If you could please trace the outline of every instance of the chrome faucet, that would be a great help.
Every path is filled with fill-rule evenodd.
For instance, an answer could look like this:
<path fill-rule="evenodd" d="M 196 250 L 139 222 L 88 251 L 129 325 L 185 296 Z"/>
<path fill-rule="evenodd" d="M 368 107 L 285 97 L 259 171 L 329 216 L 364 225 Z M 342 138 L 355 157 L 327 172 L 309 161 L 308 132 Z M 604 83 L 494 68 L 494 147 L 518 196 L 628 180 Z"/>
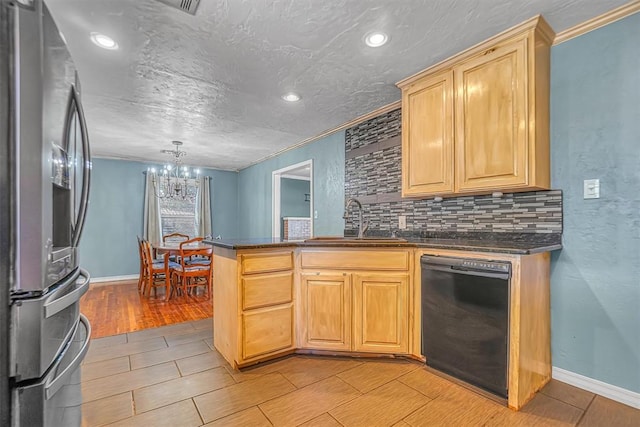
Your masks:
<path fill-rule="evenodd" d="M 348 217 L 348 210 L 351 204 L 355 203 L 358 209 L 358 219 L 359 223 L 358 232 L 358 238 L 364 238 L 364 233 L 368 227 L 368 223 L 364 222 L 363 221 L 362 208 L 362 204 L 357 199 L 353 198 L 349 198 L 346 203 L 344 213 L 342 218 L 346 220 Z"/>

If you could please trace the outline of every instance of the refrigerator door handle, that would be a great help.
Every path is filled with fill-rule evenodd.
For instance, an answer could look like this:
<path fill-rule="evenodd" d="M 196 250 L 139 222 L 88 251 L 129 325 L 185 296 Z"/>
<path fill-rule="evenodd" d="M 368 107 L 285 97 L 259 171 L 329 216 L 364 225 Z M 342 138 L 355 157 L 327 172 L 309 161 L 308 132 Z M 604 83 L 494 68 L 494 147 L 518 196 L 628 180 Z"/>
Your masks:
<path fill-rule="evenodd" d="M 78 287 L 64 296 L 44 304 L 44 308 L 45 318 L 48 318 L 56 314 L 79 301 L 80 298 L 86 293 L 89 288 L 90 280 L 90 274 L 85 270 L 81 268 L 80 270 L 80 276 L 85 278 L 84 282 Z M 70 282 L 78 280 L 78 277 L 74 275 L 74 277 L 70 278 L 66 283 L 61 286 L 65 287 Z"/>
<path fill-rule="evenodd" d="M 77 370 L 84 359 L 88 351 L 91 334 L 91 327 L 89 321 L 84 315 L 80 314 L 80 320 L 84 325 L 87 331 L 87 338 L 79 352 L 74 359 L 63 371 L 60 375 L 59 375 L 45 387 L 45 393 L 46 399 L 50 399 L 63 385 L 67 383 L 70 375 Z"/>
<path fill-rule="evenodd" d="M 71 85 L 70 93 L 67 108 L 67 116 L 64 133 L 66 138 L 68 138 L 73 110 L 77 111 L 78 120 L 80 128 L 82 142 L 83 162 L 83 178 L 80 205 L 75 222 L 72 241 L 72 246 L 77 247 L 83 230 L 87 211 L 90 186 L 91 168 L 91 160 L 89 140 L 84 112 L 78 91 L 74 85 Z"/>

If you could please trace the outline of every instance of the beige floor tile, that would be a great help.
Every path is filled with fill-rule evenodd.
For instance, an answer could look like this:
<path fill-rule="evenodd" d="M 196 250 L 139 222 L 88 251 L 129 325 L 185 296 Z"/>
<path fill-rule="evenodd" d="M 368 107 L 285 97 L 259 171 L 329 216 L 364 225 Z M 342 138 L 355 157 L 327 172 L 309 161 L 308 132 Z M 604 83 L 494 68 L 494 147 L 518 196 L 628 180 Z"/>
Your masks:
<path fill-rule="evenodd" d="M 387 362 L 366 362 L 356 367 L 341 373 L 338 376 L 362 392 L 366 393 L 405 374 L 418 368 L 417 364 L 401 361 L 389 361 Z"/>
<path fill-rule="evenodd" d="M 128 355 L 118 358 L 92 363 L 82 365 L 81 372 L 81 377 L 83 382 L 128 371 L 130 370 L 129 359 Z"/>
<path fill-rule="evenodd" d="M 115 335 L 101 338 L 91 339 L 90 346 L 92 348 L 101 348 L 111 346 L 117 344 L 122 344 L 127 343 L 127 334 L 120 334 L 119 335 Z"/>
<path fill-rule="evenodd" d="M 467 426 L 482 426 L 493 417 L 501 411 L 509 413 L 509 409 L 453 383 L 449 383 L 451 386 L 446 389 L 442 394 L 405 418 L 404 421 L 413 426 L 454 426 L 458 427 Z"/>
<path fill-rule="evenodd" d="M 578 426 L 583 427 L 610 426 L 621 427 L 640 426 L 640 409 L 636 409 L 618 402 L 597 395 L 586 412 L 586 413 Z"/>
<path fill-rule="evenodd" d="M 85 363 L 91 363 L 144 352 L 168 347 L 163 337 L 156 337 L 148 340 L 136 342 L 131 342 L 111 345 L 106 347 L 90 347 L 85 359 Z"/>
<path fill-rule="evenodd" d="M 291 357 L 273 364 L 273 368 L 282 374 L 297 387 L 300 388 L 358 366 L 363 362 L 354 359 L 338 358 Z"/>
<path fill-rule="evenodd" d="M 196 396 L 215 390 L 235 384 L 235 382 L 223 367 L 213 369 L 164 382 L 133 391 L 136 405 L 136 413 L 138 414 Z"/>
<path fill-rule="evenodd" d="M 275 426 L 295 426 L 312 419 L 338 406 L 354 399 L 360 395 L 356 389 L 337 377 L 331 377 L 288 394 L 259 405 L 260 408 Z M 255 384 L 254 381 L 248 384 Z"/>
<path fill-rule="evenodd" d="M 207 319 L 203 319 L 196 321 L 192 321 L 191 323 L 194 328 L 194 329 L 198 330 L 203 329 L 208 329 L 213 330 L 213 318 L 205 318 Z"/>
<path fill-rule="evenodd" d="M 295 387 L 290 383 L 280 374 L 275 373 L 268 374 L 254 380 L 240 383 L 196 397 L 194 400 L 205 422 L 210 422 L 256 405 L 271 399 L 278 397 L 295 390 Z"/>
<path fill-rule="evenodd" d="M 211 339 L 206 339 L 204 340 L 205 342 L 212 350 L 216 350 L 214 345 L 213 342 L 213 338 L 209 338 Z"/>
<path fill-rule="evenodd" d="M 157 409 L 108 425 L 112 427 L 160 427 L 194 427 L 202 425 L 201 419 L 192 400 L 190 399 Z"/>
<path fill-rule="evenodd" d="M 431 399 L 411 388 L 399 382 L 394 380 L 344 405 L 339 406 L 328 413 L 344 426 L 367 426 L 380 425 L 389 426 L 401 420 L 430 401 Z"/>
<path fill-rule="evenodd" d="M 589 406 L 595 395 L 592 393 L 587 391 L 553 379 L 540 391 L 546 395 L 552 397 L 566 403 L 584 410 Z"/>
<path fill-rule="evenodd" d="M 300 425 L 299 427 L 342 427 L 342 425 L 338 422 L 328 413 L 325 413 L 317 417 Z"/>
<path fill-rule="evenodd" d="M 258 408 L 255 406 L 248 409 L 236 413 L 204 425 L 207 426 L 228 427 L 233 426 L 260 427 L 271 427 L 272 425 Z"/>
<path fill-rule="evenodd" d="M 575 426 L 584 412 L 582 410 L 545 395 L 538 393 L 535 397 L 518 412 L 503 408 L 486 423 L 486 426 L 493 426 L 513 427 L 539 426 L 543 427 L 550 426 Z"/>
<path fill-rule="evenodd" d="M 133 416 L 133 405 L 131 392 L 128 392 L 82 404 L 82 426 L 87 427 L 102 426 L 126 418 Z"/>
<path fill-rule="evenodd" d="M 169 362 L 163 364 L 141 369 L 118 374 L 85 382 L 82 383 L 82 389 L 83 403 L 122 393 L 176 378 L 180 376 L 179 372 L 174 362 Z"/>
<path fill-rule="evenodd" d="M 228 372 L 234 379 L 238 383 L 239 383 L 260 378 L 267 374 L 276 372 L 278 367 L 277 362 L 268 363 L 260 364 L 259 365 L 241 370 L 234 369 L 224 360 L 223 365 Z"/>
<path fill-rule="evenodd" d="M 147 340 L 158 337 L 167 336 L 191 332 L 193 332 L 194 328 L 191 322 L 184 322 L 155 328 L 146 329 L 129 333 L 127 334 L 129 342 L 134 342 Z"/>
<path fill-rule="evenodd" d="M 173 335 L 165 336 L 165 340 L 169 346 L 175 346 L 197 341 L 201 341 L 212 337 L 213 332 L 209 330 L 205 329 L 201 329 L 193 332 L 184 333 Z"/>
<path fill-rule="evenodd" d="M 426 368 L 420 368 L 409 372 L 409 373 L 398 378 L 399 381 L 420 392 L 430 398 L 434 399 L 451 387 L 453 383 L 426 370 Z"/>
<path fill-rule="evenodd" d="M 204 353 L 211 352 L 210 348 L 202 341 L 198 341 L 192 343 L 164 348 L 158 350 L 135 354 L 130 357 L 132 370 L 154 365 L 173 360 L 180 359 Z"/>
<path fill-rule="evenodd" d="M 181 373 L 184 376 L 222 366 L 225 362 L 223 357 L 216 351 L 212 351 L 205 353 L 177 360 L 175 360 Z"/>

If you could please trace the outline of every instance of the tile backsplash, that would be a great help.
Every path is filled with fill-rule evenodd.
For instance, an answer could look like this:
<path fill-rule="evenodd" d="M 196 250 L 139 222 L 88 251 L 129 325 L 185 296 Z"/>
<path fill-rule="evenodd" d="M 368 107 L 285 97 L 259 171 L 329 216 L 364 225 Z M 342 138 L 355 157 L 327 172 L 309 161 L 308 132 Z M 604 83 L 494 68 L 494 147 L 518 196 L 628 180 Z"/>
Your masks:
<path fill-rule="evenodd" d="M 562 233 L 562 191 L 556 190 L 506 194 L 498 199 L 490 195 L 447 198 L 440 202 L 429 199 L 414 200 L 401 198 L 401 110 L 397 109 L 369 120 L 346 130 L 345 139 L 345 198 L 356 197 L 363 205 L 363 216 L 369 223 L 369 228 L 375 230 L 392 230 L 398 228 L 398 215 L 405 215 L 407 220 L 407 231 L 553 233 Z M 357 228 L 357 212 L 352 208 L 345 224 L 345 232 L 349 233 Z"/>

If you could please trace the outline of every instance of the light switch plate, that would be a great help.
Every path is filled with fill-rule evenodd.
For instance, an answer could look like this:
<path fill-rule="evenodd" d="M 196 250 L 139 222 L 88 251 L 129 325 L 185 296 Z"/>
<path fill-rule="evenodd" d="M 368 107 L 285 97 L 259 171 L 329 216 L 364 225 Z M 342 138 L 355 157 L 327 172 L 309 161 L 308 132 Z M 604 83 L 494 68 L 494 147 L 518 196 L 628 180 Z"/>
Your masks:
<path fill-rule="evenodd" d="M 314 212 L 314 219 L 318 219 L 318 212 L 316 209 Z"/>
<path fill-rule="evenodd" d="M 406 216 L 402 215 L 401 214 L 398 218 L 398 228 L 402 230 L 406 229 L 407 226 L 406 221 Z"/>
<path fill-rule="evenodd" d="M 599 179 L 589 179 L 584 181 L 584 192 L 583 199 L 592 199 L 600 197 L 600 188 Z"/>

